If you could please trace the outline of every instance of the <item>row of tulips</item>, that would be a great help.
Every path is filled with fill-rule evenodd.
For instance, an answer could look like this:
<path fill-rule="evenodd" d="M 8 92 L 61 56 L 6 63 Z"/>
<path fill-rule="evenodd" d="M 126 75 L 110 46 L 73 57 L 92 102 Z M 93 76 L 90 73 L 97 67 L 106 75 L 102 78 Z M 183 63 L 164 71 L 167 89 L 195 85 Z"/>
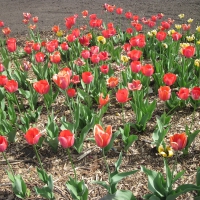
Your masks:
<path fill-rule="evenodd" d="M 88 199 L 88 190 L 83 181 L 78 181 L 69 149 L 72 145 L 79 154 L 82 150 L 83 143 L 88 133 L 93 129 L 96 143 L 102 150 L 104 156 L 112 147 L 114 141 L 120 134 L 126 152 L 138 136 L 131 134 L 131 127 L 138 133 L 146 130 L 147 122 L 151 119 L 156 107 L 156 99 L 152 100 L 152 96 L 149 91 L 153 90 L 154 98 L 158 93 L 159 100 L 164 102 L 164 114 L 157 119 L 157 125 L 153 133 L 152 142 L 157 148 L 160 155 L 164 157 L 164 163 L 167 173 L 167 187 L 161 174 L 157 173 L 157 179 L 151 174 L 156 174 L 142 166 L 141 170 L 148 174 L 148 180 L 153 183 L 149 187 L 151 194 L 146 195 L 145 199 L 175 199 L 178 195 L 195 189 L 199 195 L 199 182 L 195 185 L 182 185 L 173 191 L 172 184 L 184 174 L 180 171 L 179 176 L 174 176 L 174 171 L 170 171 L 166 158 L 173 155 L 171 147 L 177 152 L 178 150 L 187 153 L 191 144 L 200 131 L 200 130 L 193 131 L 194 114 L 190 128 L 186 127 L 185 133 L 173 135 L 170 139 L 170 146 L 166 144 L 164 139 L 167 134 L 170 118 L 170 113 L 180 107 L 192 106 L 195 113 L 199 106 L 200 94 L 200 70 L 199 66 L 200 46 L 200 27 L 196 28 L 195 34 L 190 34 L 192 19 L 188 20 L 188 24 L 175 25 L 176 31 L 171 28 L 174 22 L 171 18 L 161 22 L 159 26 L 153 30 L 164 16 L 160 13 L 148 19 L 134 15 L 129 11 L 124 14 L 130 26 L 124 33 L 111 22 L 106 23 L 95 14 L 88 15 L 88 11 L 82 11 L 82 17 L 89 20 L 78 28 L 72 28 L 77 25 L 78 14 L 65 18 L 66 31 L 60 29 L 58 25 L 53 25 L 52 30 L 55 35 L 55 39 L 42 41 L 37 30 L 38 17 L 31 18 L 31 13 L 23 13 L 23 23 L 29 27 L 30 40 L 26 42 L 23 49 L 17 45 L 17 39 L 8 37 L 11 31 L 8 27 L 4 27 L 4 22 L 0 21 L 0 26 L 5 37 L 1 38 L 0 86 L 1 113 L 0 138 L 0 150 L 6 160 L 5 151 L 8 145 L 6 136 L 10 142 L 15 142 L 16 131 L 22 131 L 29 145 L 33 145 L 40 166 L 37 170 L 39 176 L 45 185 L 42 189 L 35 187 L 36 193 L 48 199 L 54 199 L 52 177 L 47 175 L 43 167 L 36 148 L 39 140 L 49 143 L 53 150 L 57 150 L 59 142 L 63 148 L 66 148 L 74 171 L 75 178 L 70 178 L 66 185 L 68 188 L 82 188 L 80 197 L 76 189 L 69 191 L 74 199 Z M 119 173 L 118 169 L 121 162 L 121 153 L 115 167 L 115 171 L 111 174 L 105 158 L 105 163 L 108 170 L 109 184 L 102 182 L 96 182 L 108 190 L 107 199 L 114 199 L 117 194 L 121 200 L 124 194 L 128 200 L 134 199 L 133 194 L 128 191 L 121 191 L 116 188 L 117 182 L 123 178 L 136 172 L 135 170 L 129 172 Z M 112 135 L 112 126 L 108 126 L 105 131 L 102 127 L 102 117 L 108 111 L 110 100 L 114 97 L 122 107 L 123 128 Z M 61 92 L 66 105 L 72 115 L 71 119 L 61 118 L 62 125 L 60 135 L 58 126 L 55 122 L 53 117 L 54 111 L 52 106 Z M 43 141 L 38 128 L 30 128 L 38 119 L 42 110 L 38 105 L 39 94 L 43 96 L 44 104 L 48 112 L 47 139 Z M 13 190 L 18 197 L 25 198 L 29 193 L 21 176 L 15 175 L 9 163 L 10 170 L 8 174 L 14 188 L 19 184 L 23 185 L 20 191 Z M 125 105 L 129 102 L 137 120 L 133 123 L 125 121 Z M 106 15 L 115 11 L 117 15 L 123 15 L 123 9 L 108 4 L 104 4 Z M 146 25 L 149 32 L 141 33 Z M 30 77 L 30 71 L 34 71 L 34 77 Z M 20 57 L 28 58 L 19 62 Z M 24 105 L 24 100 L 28 101 L 28 105 Z M 14 65 L 14 70 L 9 66 Z M 167 115 L 166 109 L 170 109 Z M 15 114 L 18 109 L 19 115 Z M 8 104 L 8 109 L 4 106 Z"/>

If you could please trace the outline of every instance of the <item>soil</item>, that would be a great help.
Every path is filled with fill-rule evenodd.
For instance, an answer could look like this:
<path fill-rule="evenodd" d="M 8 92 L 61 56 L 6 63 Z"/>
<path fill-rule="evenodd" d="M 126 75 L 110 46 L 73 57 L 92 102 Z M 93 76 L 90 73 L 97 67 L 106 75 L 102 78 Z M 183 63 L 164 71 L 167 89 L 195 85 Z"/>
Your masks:
<path fill-rule="evenodd" d="M 10 27 L 12 31 L 12 35 L 17 37 L 19 43 L 24 41 L 26 37 L 27 29 L 22 23 L 22 12 L 29 12 L 34 16 L 39 16 L 38 28 L 41 32 L 43 37 L 51 37 L 50 30 L 53 25 L 58 24 L 64 29 L 64 18 L 72 15 L 76 13 L 80 15 L 83 10 L 88 10 L 90 14 L 95 13 L 101 18 L 106 19 L 102 7 L 103 3 L 114 4 L 118 7 L 124 8 L 124 11 L 130 11 L 142 17 L 149 17 L 160 12 L 164 13 L 166 18 L 176 19 L 176 23 L 183 23 L 177 16 L 181 13 L 185 13 L 185 19 L 194 18 L 194 24 L 198 24 L 200 21 L 199 9 L 200 11 L 200 4 L 199 0 L 188 1 L 184 0 L 180 1 L 176 1 L 168 0 L 166 4 L 164 1 L 158 0 L 147 1 L 143 0 L 131 1 L 132 0 L 120 1 L 114 1 L 103 2 L 95 0 L 91 1 L 87 0 L 75 1 L 70 0 L 66 1 L 62 0 L 39 0 L 31 1 L 15 0 L 1 2 L 0 10 L 1 16 L 0 20 L 4 21 L 6 25 Z M 163 164 L 163 158 L 157 154 L 157 152 L 152 144 L 152 136 L 156 123 L 156 116 L 160 116 L 163 112 L 163 104 L 152 94 L 149 99 L 157 99 L 157 107 L 152 118 L 147 125 L 147 129 L 143 132 L 136 132 L 132 129 L 132 133 L 138 135 L 138 140 L 129 148 L 128 152 L 123 152 L 123 158 L 121 167 L 121 171 L 127 171 L 136 169 L 140 169 L 141 164 L 147 168 L 164 173 Z M 78 179 L 84 181 L 89 188 L 89 200 L 98 200 L 106 194 L 106 190 L 98 185 L 92 184 L 92 180 L 103 180 L 107 181 L 107 171 L 103 159 L 101 149 L 91 142 L 84 142 L 83 153 L 78 154 L 72 149 L 72 157 L 77 171 Z M 6 153 L 16 175 L 20 173 L 27 184 L 28 188 L 32 190 L 31 197 L 26 199 L 43 199 L 35 195 L 33 186 L 43 186 L 39 180 L 36 169 L 38 165 L 32 146 L 28 145 L 23 137 L 23 133 L 19 131 L 17 141 L 9 146 Z M 53 176 L 54 184 L 54 192 L 57 200 L 66 200 L 71 199 L 70 195 L 66 188 L 65 184 L 69 177 L 74 175 L 66 152 L 60 146 L 57 153 L 52 152 L 48 145 L 44 145 L 39 151 L 45 170 Z M 200 138 L 198 135 L 187 156 L 179 154 L 178 159 L 177 171 L 185 170 L 185 174 L 173 187 L 186 183 L 195 184 L 196 169 L 200 166 Z M 118 185 L 118 189 L 127 189 L 133 192 L 137 199 L 142 199 L 142 196 L 148 193 L 147 179 L 146 175 L 139 170 L 136 174 L 130 176 L 122 181 Z M 193 110 L 190 106 L 183 110 L 178 110 L 172 115 L 169 132 L 165 140 L 169 142 L 169 135 L 176 133 L 184 132 L 186 125 L 191 125 Z M 103 118 L 103 124 L 113 126 L 113 132 L 123 126 L 121 108 L 115 101 L 111 101 L 109 108 Z M 8 168 L 1 154 L 0 156 L 0 172 L 1 176 L 0 183 L 0 199 L 5 200 L 19 199 L 13 193 L 10 183 L 5 170 Z M 119 152 L 123 149 L 123 145 L 120 139 L 115 142 L 114 147 L 107 155 L 107 159 L 111 172 L 114 168 L 114 164 L 119 156 Z M 57 111 L 56 116 L 58 120 L 63 114 L 67 118 L 71 118 L 69 112 L 64 105 L 60 106 L 60 102 L 64 101 L 62 95 L 53 106 Z M 125 107 L 125 122 L 134 122 L 134 114 L 128 102 Z M 47 112 L 43 110 L 37 126 L 41 131 L 44 130 L 47 123 Z M 193 130 L 200 130 L 200 109 L 196 109 Z M 191 192 L 176 199 L 192 199 L 195 193 Z M 117 24 L 120 21 L 116 15 L 111 15 L 110 20 Z M 121 22 L 122 28 L 126 28 L 128 24 L 123 16 Z M 168 163 L 172 169 L 175 158 L 173 157 L 168 159 Z M 93 137 L 92 130 L 88 137 Z M 81 19 L 77 23 L 82 24 Z M 83 156 L 80 160 L 81 154 Z"/>

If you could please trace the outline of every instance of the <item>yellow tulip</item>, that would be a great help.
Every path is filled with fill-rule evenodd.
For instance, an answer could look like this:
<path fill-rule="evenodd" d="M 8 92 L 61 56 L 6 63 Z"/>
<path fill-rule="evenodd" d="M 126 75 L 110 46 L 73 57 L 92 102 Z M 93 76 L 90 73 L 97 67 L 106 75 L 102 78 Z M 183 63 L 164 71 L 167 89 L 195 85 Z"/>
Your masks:
<path fill-rule="evenodd" d="M 164 148 L 161 144 L 158 148 L 158 151 L 159 155 L 163 156 L 164 157 L 172 157 L 173 155 L 173 151 L 171 147 L 170 146 L 166 146 L 165 150 Z"/>
<path fill-rule="evenodd" d="M 181 29 L 182 26 L 179 24 L 175 24 L 175 28 L 178 30 Z"/>
<path fill-rule="evenodd" d="M 193 21 L 194 20 L 190 18 L 186 21 L 189 23 L 192 23 Z"/>
<path fill-rule="evenodd" d="M 98 36 L 97 39 L 97 41 L 102 43 L 103 44 L 107 43 L 106 42 L 106 38 L 102 36 Z"/>
<path fill-rule="evenodd" d="M 180 14 L 177 16 L 181 19 L 184 18 L 184 14 Z"/>
<path fill-rule="evenodd" d="M 196 28 L 197 32 L 200 32 L 200 26 L 197 26 Z"/>
<path fill-rule="evenodd" d="M 121 55 L 121 61 L 124 62 L 124 63 L 129 61 L 129 57 L 125 56 L 126 55 Z"/>

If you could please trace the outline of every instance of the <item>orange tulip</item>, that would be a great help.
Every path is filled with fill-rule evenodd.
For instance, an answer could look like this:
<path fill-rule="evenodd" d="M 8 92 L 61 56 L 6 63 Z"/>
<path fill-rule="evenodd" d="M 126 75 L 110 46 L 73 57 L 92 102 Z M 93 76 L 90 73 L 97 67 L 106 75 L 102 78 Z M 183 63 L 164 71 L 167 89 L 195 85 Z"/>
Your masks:
<path fill-rule="evenodd" d="M 67 88 L 68 88 L 68 87 L 70 83 L 70 73 L 67 71 L 63 70 L 61 71 L 57 74 L 53 75 L 53 79 L 52 77 L 53 81 L 57 84 L 55 85 L 58 85 L 58 87 L 64 90 Z"/>
<path fill-rule="evenodd" d="M 98 108 L 100 108 L 100 109 L 110 101 L 110 98 L 108 93 L 106 97 L 107 98 L 103 98 L 103 93 L 101 93 L 99 97 L 99 104 L 100 104 Z"/>
<path fill-rule="evenodd" d="M 172 136 L 170 136 L 170 144 L 172 148 L 176 151 L 184 149 L 187 143 L 187 137 L 186 133 L 177 133 Z"/>
<path fill-rule="evenodd" d="M 171 90 L 169 86 L 160 86 L 159 90 L 158 88 L 158 93 L 160 100 L 165 101 L 169 100 L 171 95 Z"/>
<path fill-rule="evenodd" d="M 98 147 L 103 148 L 107 146 L 110 142 L 112 135 L 112 126 L 110 125 L 107 126 L 106 131 L 104 131 L 100 124 L 96 124 L 94 127 L 94 135 L 97 146 L 100 146 Z"/>
<path fill-rule="evenodd" d="M 110 77 L 107 81 L 107 85 L 111 88 L 113 88 L 117 86 L 119 82 L 119 79 L 116 77 Z"/>

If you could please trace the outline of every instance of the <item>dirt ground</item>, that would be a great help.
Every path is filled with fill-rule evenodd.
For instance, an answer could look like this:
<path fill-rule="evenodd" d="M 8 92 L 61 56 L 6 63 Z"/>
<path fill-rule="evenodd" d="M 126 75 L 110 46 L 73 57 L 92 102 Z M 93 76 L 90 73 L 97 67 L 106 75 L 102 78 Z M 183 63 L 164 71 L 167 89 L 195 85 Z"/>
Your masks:
<path fill-rule="evenodd" d="M 142 17 L 149 17 L 154 14 L 162 12 L 166 18 L 170 17 L 178 23 L 183 22 L 178 18 L 178 14 L 185 13 L 185 19 L 194 18 L 194 24 L 200 24 L 200 4 L 199 0 L 188 1 L 184 0 L 180 1 L 174 1 L 170 0 L 166 1 L 156 0 L 149 1 L 143 0 L 137 0 L 133 1 L 129 0 L 123 1 L 115 0 L 106 2 L 94 0 L 67 1 L 63 0 L 36 0 L 32 1 L 16 0 L 8 0 L 6 1 L 0 0 L 0 20 L 4 21 L 6 26 L 10 27 L 13 36 L 20 38 L 27 32 L 27 28 L 22 23 L 22 12 L 29 12 L 34 16 L 39 16 L 38 28 L 42 31 L 50 31 L 53 25 L 58 24 L 64 29 L 64 18 L 72 15 L 76 13 L 80 15 L 83 10 L 88 10 L 90 14 L 95 13 L 101 18 L 106 19 L 101 6 L 105 3 L 113 4 L 124 9 L 124 12 L 129 11 Z M 127 153 L 123 153 L 123 159 L 121 167 L 122 172 L 137 169 L 142 165 L 150 169 L 163 172 L 163 159 L 157 153 L 151 144 L 151 138 L 156 122 L 156 116 L 162 115 L 163 109 L 163 104 L 158 100 L 157 108 L 153 116 L 152 120 L 148 123 L 147 128 L 144 132 L 140 133 L 133 132 L 133 134 L 137 134 L 139 138 L 132 146 Z M 103 161 L 101 149 L 97 147 L 94 143 L 86 142 L 83 149 L 84 158 L 79 160 L 80 155 L 72 150 L 72 157 L 75 163 L 76 168 L 79 180 L 83 179 L 89 188 L 89 200 L 98 200 L 106 194 L 106 190 L 99 186 L 91 183 L 94 180 L 107 180 L 107 172 Z M 15 144 L 10 145 L 6 152 L 13 168 L 16 174 L 21 174 L 28 186 L 32 191 L 32 195 L 29 199 L 42 199 L 34 195 L 33 187 L 42 185 L 38 178 L 36 168 L 38 164 L 32 147 L 27 144 L 21 135 Z M 57 200 L 71 200 L 70 195 L 66 189 L 65 184 L 69 177 L 73 175 L 73 171 L 70 165 L 66 152 L 60 147 L 57 153 L 53 153 L 47 145 L 38 150 L 45 168 L 48 174 L 52 174 L 54 181 L 54 192 Z M 195 184 L 196 169 L 200 166 L 200 137 L 198 136 L 193 147 L 187 156 L 178 155 L 178 163 L 177 167 L 178 171 L 186 170 L 185 174 L 175 186 L 185 183 L 191 183 Z M 147 181 L 147 177 L 140 171 L 135 174 L 125 179 L 119 183 L 118 188 L 131 190 L 138 200 L 141 200 L 143 195 L 148 194 Z M 186 124 L 190 126 L 193 110 L 189 107 L 184 110 L 177 111 L 172 117 L 170 130 L 168 136 L 177 132 L 183 132 Z M 11 186 L 5 171 L 7 167 L 2 155 L 0 155 L 0 172 L 1 176 L 0 183 L 0 200 L 19 200 L 13 195 Z M 103 119 L 104 124 L 111 124 L 115 132 L 122 124 L 122 115 L 120 106 L 116 106 L 116 103 L 111 101 L 109 108 Z M 114 169 L 114 165 L 122 148 L 122 144 L 119 139 L 115 144 L 115 151 L 110 151 L 107 158 L 111 171 Z M 128 104 L 125 107 L 125 120 L 128 122 L 134 122 L 134 114 L 131 110 Z M 37 125 L 41 131 L 45 128 L 47 121 L 47 117 L 44 111 Z M 200 129 L 200 109 L 197 109 L 195 115 L 194 130 Z M 192 200 L 194 193 L 189 193 L 177 199 L 185 199 Z M 121 22 L 122 28 L 127 26 L 127 22 L 123 16 Z M 58 118 L 66 113 L 62 107 L 58 113 Z M 111 20 L 118 24 L 119 20 L 116 16 L 111 16 Z M 169 158 L 169 164 L 171 168 L 173 166 L 174 158 Z M 60 100 L 54 105 L 57 110 L 60 105 Z M 151 95 L 150 99 L 156 97 Z M 77 23 L 81 23 L 81 18 Z M 89 136 L 92 137 L 92 131 Z"/>

